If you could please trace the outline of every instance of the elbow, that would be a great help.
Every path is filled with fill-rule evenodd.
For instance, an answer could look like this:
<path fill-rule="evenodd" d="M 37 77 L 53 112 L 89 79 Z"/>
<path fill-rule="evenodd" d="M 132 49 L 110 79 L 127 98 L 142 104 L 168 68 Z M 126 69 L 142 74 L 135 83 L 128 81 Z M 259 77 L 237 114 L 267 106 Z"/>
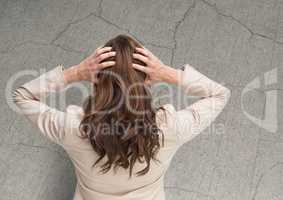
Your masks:
<path fill-rule="evenodd" d="M 11 100 L 12 106 L 11 104 L 12 111 L 13 109 L 16 113 L 20 113 L 23 114 L 23 111 L 27 102 L 26 98 L 26 94 L 25 96 L 24 92 L 20 86 L 19 88 L 12 90 L 11 95 Z"/>
<path fill-rule="evenodd" d="M 17 113 L 21 113 L 21 95 L 18 89 L 19 88 L 12 90 L 10 94 L 10 104 L 9 104 L 11 109 Z"/>
<path fill-rule="evenodd" d="M 19 88 L 18 88 L 14 90 L 13 90 L 11 95 L 12 97 L 12 101 L 15 105 L 19 106 L 18 105 L 21 100 L 20 96 L 21 97 L 19 90 Z"/>
<path fill-rule="evenodd" d="M 231 90 L 225 87 L 224 92 L 223 90 L 222 98 L 225 104 L 225 106 L 228 102 L 231 96 Z"/>
<path fill-rule="evenodd" d="M 226 97 L 228 103 L 229 98 L 230 100 L 231 94 L 231 90 L 228 88 L 224 88 L 226 89 L 225 93 L 225 97 Z"/>
<path fill-rule="evenodd" d="M 21 90 L 23 89 L 20 87 L 18 88 L 13 90 L 11 95 L 12 97 L 12 101 L 16 106 L 20 106 L 18 105 L 25 100 L 23 92 Z"/>
<path fill-rule="evenodd" d="M 223 106 L 227 104 L 231 96 L 231 90 L 226 87 L 222 87 L 221 92 L 218 93 L 217 98 L 219 98 L 221 103 Z"/>
<path fill-rule="evenodd" d="M 11 94 L 12 98 L 12 101 L 15 103 L 17 103 L 19 99 L 19 93 L 18 89 L 14 89 Z"/>

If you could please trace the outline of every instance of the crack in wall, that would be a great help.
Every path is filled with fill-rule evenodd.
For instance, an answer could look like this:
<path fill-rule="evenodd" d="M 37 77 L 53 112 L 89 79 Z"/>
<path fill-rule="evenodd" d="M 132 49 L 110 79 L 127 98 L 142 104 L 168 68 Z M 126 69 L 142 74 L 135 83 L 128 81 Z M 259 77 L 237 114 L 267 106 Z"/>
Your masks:
<path fill-rule="evenodd" d="M 116 24 L 111 21 L 107 19 L 101 14 L 102 15 L 96 15 L 94 12 L 94 16 L 100 19 L 106 23 L 107 24 L 115 27 L 120 30 L 125 31 L 130 34 L 131 34 L 130 30 L 122 27 L 117 24 Z"/>
<path fill-rule="evenodd" d="M 124 31 L 125 31 L 131 35 L 130 30 L 124 28 L 119 26 L 119 25 L 112 22 L 104 17 L 103 18 L 102 12 L 103 12 L 102 8 L 103 0 L 101 0 L 99 4 L 98 13 L 97 15 L 95 12 L 92 12 L 85 16 L 76 20 L 72 20 L 66 25 L 64 29 L 57 34 L 56 35 L 50 42 L 50 44 L 55 44 L 55 42 L 61 38 L 71 27 L 71 26 L 79 23 L 83 21 L 89 19 L 87 18 L 93 17 L 93 16 L 98 18 L 107 24 L 113 26 L 118 29 Z M 63 47 L 61 44 L 60 47 L 65 49 L 67 47 Z M 76 51 L 78 51 L 77 49 Z"/>
<path fill-rule="evenodd" d="M 272 170 L 279 165 L 282 165 L 283 167 L 283 162 L 278 162 L 276 163 L 270 167 L 267 171 L 262 173 L 259 178 L 257 182 L 256 183 L 255 191 L 251 199 L 251 200 L 255 200 L 257 195 L 259 191 L 259 189 L 258 191 L 259 187 L 264 179 L 265 175 L 266 175 Z"/>
<path fill-rule="evenodd" d="M 260 141 L 262 141 L 261 137 L 260 139 L 260 135 L 262 131 L 260 128 L 259 134 L 257 140 L 256 147 L 256 151 L 255 158 L 254 160 L 252 174 L 253 172 L 252 178 L 252 182 L 253 184 L 253 180 L 255 176 L 256 166 L 257 166 L 256 164 L 259 154 L 259 145 Z M 264 172 L 260 177 L 256 183 L 254 191 L 254 193 L 252 193 L 252 187 L 250 190 L 251 199 L 254 200 L 255 200 L 256 197 L 258 192 L 258 189 L 265 175 Z M 264 105 L 262 113 L 262 116 L 265 116 L 266 104 L 266 96 L 264 100 Z M 273 169 L 277 164 L 278 166 L 278 163 L 276 164 L 269 169 L 269 171 Z M 273 49 L 274 51 L 274 46 L 276 45 L 273 45 Z"/>
<path fill-rule="evenodd" d="M 81 18 L 74 21 L 69 22 L 62 31 L 58 33 L 50 43 L 54 45 L 56 41 L 60 38 L 68 31 L 71 26 L 81 22 L 93 16 L 98 18 L 104 22 L 105 23 L 118 29 L 119 30 L 124 31 L 126 32 L 137 40 L 139 41 L 139 40 L 129 29 L 122 27 L 115 23 L 109 20 L 103 16 L 103 10 L 102 8 L 103 0 L 101 0 L 99 4 L 99 11 L 97 15 L 95 12 L 92 12 L 87 15 L 86 16 Z M 167 46 L 151 43 L 147 43 L 144 41 L 140 41 L 140 42 L 145 44 L 149 44 L 156 47 L 164 49 L 170 49 L 171 51 L 171 48 Z M 63 49 L 67 49 L 67 50 L 69 49 L 61 45 L 59 47 Z M 78 50 L 74 50 L 72 51 L 79 52 Z M 57 43 L 56 45 L 58 45 Z"/>
<path fill-rule="evenodd" d="M 105 17 L 103 15 L 103 0 L 100 0 L 98 7 L 98 14 L 95 13 L 97 12 L 92 12 L 87 15 L 86 16 L 79 19 L 73 21 L 71 20 L 65 27 L 62 31 L 61 31 L 51 40 L 50 44 L 55 44 L 56 41 L 64 35 L 64 33 L 66 33 L 72 25 L 79 23 L 89 18 L 90 17 L 94 16 L 98 18 L 107 24 L 116 28 L 119 30 L 124 31 L 126 32 L 137 40 L 144 44 L 149 44 L 149 45 L 163 49 L 174 51 L 171 47 L 163 45 L 157 44 L 152 43 L 154 42 L 150 42 L 140 41 L 129 29 L 122 27 L 119 25 L 111 21 Z M 174 35 L 177 30 L 178 27 L 175 27 Z M 60 46 L 61 48 L 66 49 L 66 47 Z M 190 8 L 186 11 L 189 12 Z M 180 20 L 183 21 L 184 21 L 184 19 Z M 77 50 L 72 50 L 75 51 L 79 51 Z M 195 4 L 195 0 L 194 3 L 192 4 Z M 185 15 L 184 18 L 186 17 Z"/>
<path fill-rule="evenodd" d="M 223 17 L 228 18 L 241 26 L 250 33 L 249 41 L 252 37 L 256 36 L 270 40 L 275 43 L 281 45 L 283 45 L 283 42 L 277 40 L 264 34 L 258 33 L 254 31 L 245 24 L 233 16 L 231 15 L 226 14 L 220 11 L 220 9 L 215 5 L 217 4 L 212 4 L 208 2 L 205 0 L 199 0 L 198 3 L 201 2 L 207 5 L 211 8 L 219 15 Z M 192 9 L 194 9 L 196 5 L 196 4 L 195 0 L 192 5 L 187 9 L 182 18 L 182 19 L 177 22 L 174 29 L 173 34 L 173 38 L 172 38 L 174 45 L 172 49 L 171 47 L 171 56 L 170 63 L 172 67 L 173 65 L 175 55 L 175 51 L 176 51 L 178 46 L 177 35 L 178 30 L 182 24 L 186 19 L 189 15 Z"/>
<path fill-rule="evenodd" d="M 219 15 L 223 17 L 228 18 L 233 21 L 237 23 L 244 28 L 251 34 L 250 39 L 254 36 L 258 36 L 262 38 L 264 38 L 270 40 L 275 43 L 281 45 L 283 45 L 283 42 L 277 40 L 269 36 L 265 35 L 261 33 L 258 33 L 254 31 L 249 27 L 245 24 L 243 23 L 238 19 L 233 16 L 234 15 L 229 14 L 229 15 L 222 12 L 220 10 L 217 6 L 218 5 L 210 3 L 205 0 L 199 0 L 199 2 L 202 2 L 207 5 L 214 10 Z"/>
<path fill-rule="evenodd" d="M 76 5 L 76 6 L 75 10 L 71 18 L 65 27 L 65 28 L 55 35 L 54 39 L 51 40 L 50 44 L 54 44 L 55 41 L 64 34 L 67 29 L 68 31 L 69 25 L 70 27 L 78 10 L 79 4 L 78 2 Z"/>
<path fill-rule="evenodd" d="M 87 52 L 74 49 L 67 47 L 65 47 L 59 44 L 53 44 L 51 45 L 59 48 L 64 51 L 73 53 L 82 54 L 80 53 L 85 54 L 87 53 Z M 47 43 L 46 45 L 48 45 Z"/>
<path fill-rule="evenodd" d="M 69 23 L 58 33 L 55 36 L 50 42 L 49 44 L 60 48 L 65 51 L 77 53 L 83 53 L 85 54 L 86 52 L 81 51 L 74 49 L 69 48 L 55 43 L 58 39 L 62 37 L 70 28 L 71 26 L 81 22 L 87 19 L 92 16 L 94 16 L 100 19 L 107 24 L 115 27 L 120 30 L 125 31 L 129 34 L 136 38 L 131 32 L 130 30 L 122 27 L 115 23 L 114 23 L 103 16 L 103 0 L 100 0 L 98 7 L 98 14 L 95 13 L 97 12 L 92 12 L 85 16 L 81 18 L 74 20 L 75 13 Z M 195 6 L 196 5 L 196 1 L 194 1 L 192 5 L 187 9 L 183 16 L 175 25 L 172 38 L 174 46 L 172 47 L 151 43 L 147 43 L 143 41 L 142 42 L 142 43 L 149 44 L 153 46 L 171 51 L 171 57 L 170 62 L 171 66 L 173 65 L 175 54 L 175 52 L 177 49 L 178 44 L 177 39 L 177 32 L 180 27 Z M 219 15 L 230 19 L 234 21 L 246 29 L 251 34 L 250 39 L 254 36 L 258 36 L 272 41 L 276 43 L 281 45 L 283 43 L 263 34 L 254 32 L 253 30 L 239 20 L 232 16 L 221 12 L 218 7 L 214 4 L 210 3 L 205 0 L 200 0 L 197 2 L 202 2 L 207 5 L 214 10 Z M 20 43 L 9 49 L 4 51 L 1 51 L 0 53 L 8 53 L 10 50 L 22 45 L 24 44 Z M 78 7 L 78 3 L 75 11 L 76 14 Z M 26 43 L 31 42 L 30 40 L 23 43 Z M 46 42 L 45 45 L 47 45 Z"/>
<path fill-rule="evenodd" d="M 261 129 L 259 129 L 259 133 L 256 139 L 257 139 L 256 144 L 256 150 L 253 164 L 252 169 L 252 175 L 250 189 L 249 195 L 251 195 L 252 191 L 252 187 L 253 181 L 255 174 L 257 164 L 257 160 L 259 155 L 259 147 L 260 139 Z M 266 115 L 265 114 L 266 104 L 266 96 L 264 99 L 264 104 L 262 112 L 262 116 Z"/>
<path fill-rule="evenodd" d="M 8 0 L 3 1 L 5 2 L 2 1 L 1 3 L 2 5 L 1 4 L 0 16 L 0 20 L 3 16 L 3 15 L 5 12 L 8 2 Z"/>
<path fill-rule="evenodd" d="M 101 17 L 103 10 L 103 0 L 100 0 L 98 7 L 98 15 L 100 15 Z"/>
<path fill-rule="evenodd" d="M 182 18 L 178 21 L 177 22 L 175 25 L 175 27 L 173 33 L 173 40 L 172 38 L 174 45 L 172 49 L 171 47 L 171 54 L 170 65 L 173 66 L 174 59 L 175 55 L 175 52 L 177 48 L 177 40 L 176 35 L 177 37 L 177 32 L 179 28 L 181 25 L 189 15 L 193 9 L 194 9 L 196 5 L 196 1 L 193 1 L 192 5 L 189 6 L 185 12 Z"/>
<path fill-rule="evenodd" d="M 54 44 L 58 39 L 62 37 L 65 32 L 67 32 L 72 25 L 76 24 L 85 20 L 92 16 L 94 13 L 92 12 L 87 15 L 81 18 L 74 20 L 74 21 L 72 20 L 66 25 L 64 29 L 57 34 L 55 35 L 54 40 L 53 38 L 50 42 L 50 44 Z"/>

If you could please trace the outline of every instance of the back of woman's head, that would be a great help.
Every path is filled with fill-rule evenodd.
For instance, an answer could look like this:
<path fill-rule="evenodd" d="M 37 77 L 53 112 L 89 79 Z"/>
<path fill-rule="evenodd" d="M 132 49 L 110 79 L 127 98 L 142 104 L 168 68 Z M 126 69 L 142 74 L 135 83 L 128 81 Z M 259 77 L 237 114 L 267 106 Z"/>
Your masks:
<path fill-rule="evenodd" d="M 84 133 L 84 137 L 89 139 L 94 150 L 99 156 L 93 166 L 99 163 L 105 156 L 106 160 L 101 166 L 101 171 L 105 173 L 109 171 L 113 165 L 114 169 L 118 167 L 129 168 L 129 174 L 132 175 L 133 166 L 137 161 L 141 163 L 145 162 L 145 168 L 137 173 L 137 175 L 144 175 L 149 171 L 151 159 L 157 161 L 156 155 L 160 147 L 160 132 L 163 140 L 163 136 L 156 124 L 155 114 L 157 110 L 153 108 L 151 94 L 145 82 L 146 74 L 133 68 L 132 65 L 134 63 L 146 65 L 140 61 L 133 58 L 133 53 L 137 53 L 135 50 L 136 47 L 142 47 L 137 41 L 130 37 L 125 35 L 120 35 L 107 42 L 104 46 L 112 47 L 112 51 L 116 52 L 116 56 L 103 61 L 115 60 L 115 65 L 99 72 L 97 76 L 99 80 L 94 85 L 93 95 L 88 98 L 84 106 L 85 115 L 81 123 L 80 130 Z"/>

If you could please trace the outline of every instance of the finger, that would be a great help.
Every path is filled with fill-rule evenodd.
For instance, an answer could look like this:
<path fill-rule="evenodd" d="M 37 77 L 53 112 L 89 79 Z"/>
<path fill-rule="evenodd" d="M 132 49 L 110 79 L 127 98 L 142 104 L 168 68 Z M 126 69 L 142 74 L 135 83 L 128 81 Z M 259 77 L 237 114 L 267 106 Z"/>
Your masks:
<path fill-rule="evenodd" d="M 112 57 L 116 55 L 116 52 L 112 51 L 111 52 L 103 53 L 105 54 L 100 54 L 97 58 L 98 63 L 104 60 L 105 59 L 110 58 L 108 57 Z"/>
<path fill-rule="evenodd" d="M 103 62 L 98 65 L 99 68 L 102 69 L 113 66 L 117 63 L 114 61 L 105 61 L 107 62 Z"/>
<path fill-rule="evenodd" d="M 152 83 L 150 79 L 146 79 L 148 80 L 145 80 L 145 84 L 147 85 L 151 85 Z"/>
<path fill-rule="evenodd" d="M 144 55 L 134 53 L 133 56 L 134 58 L 139 60 L 147 64 L 148 62 L 148 57 L 142 56 Z"/>
<path fill-rule="evenodd" d="M 98 50 L 104 47 L 102 45 L 98 47 L 90 54 L 89 58 L 90 57 L 94 57 L 97 53 Z"/>
<path fill-rule="evenodd" d="M 99 45 L 101 46 L 98 46 L 96 50 L 100 49 L 104 47 L 104 45 Z"/>
<path fill-rule="evenodd" d="M 136 51 L 146 56 L 149 56 L 149 54 L 146 50 L 142 48 L 136 47 Z"/>
<path fill-rule="evenodd" d="M 151 51 L 144 47 L 140 48 L 142 47 L 136 47 L 136 50 L 141 53 L 147 56 L 153 56 L 153 53 Z"/>
<path fill-rule="evenodd" d="M 96 57 L 101 55 L 102 54 L 106 52 L 111 51 L 112 47 L 102 47 L 104 48 L 97 49 L 95 55 Z"/>
<path fill-rule="evenodd" d="M 134 68 L 147 74 L 148 72 L 149 74 L 149 69 L 148 68 L 138 64 L 133 64 L 133 68 Z"/>

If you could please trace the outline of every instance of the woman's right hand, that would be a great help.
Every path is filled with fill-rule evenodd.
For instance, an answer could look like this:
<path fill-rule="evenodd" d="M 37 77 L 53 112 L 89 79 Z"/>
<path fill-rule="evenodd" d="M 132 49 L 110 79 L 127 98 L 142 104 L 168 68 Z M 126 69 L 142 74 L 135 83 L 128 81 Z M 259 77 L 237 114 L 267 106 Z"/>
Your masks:
<path fill-rule="evenodd" d="M 115 51 L 111 51 L 112 49 L 112 47 L 98 47 L 94 52 L 94 53 L 89 56 L 82 61 L 78 66 L 78 75 L 80 79 L 81 80 L 90 81 L 95 83 L 97 81 L 97 77 L 96 77 L 99 71 L 105 69 L 103 68 L 111 67 L 115 65 L 115 61 L 109 61 L 103 62 L 104 60 L 108 58 L 113 57 L 117 54 L 116 53 Z"/>
<path fill-rule="evenodd" d="M 64 71 L 64 78 L 67 83 L 70 83 L 80 81 L 89 81 L 95 83 L 97 82 L 97 75 L 99 71 L 104 69 L 105 68 L 110 67 L 115 65 L 115 61 L 107 61 L 103 62 L 104 60 L 108 58 L 113 57 L 116 55 L 116 51 L 111 51 L 113 47 L 99 47 L 89 56 L 82 61 L 77 65 L 71 67 L 65 70 Z"/>
<path fill-rule="evenodd" d="M 173 84 L 178 84 L 180 77 L 180 70 L 175 69 L 166 65 L 158 58 L 151 52 L 147 49 L 143 47 L 144 48 L 138 48 L 137 46 L 136 51 L 139 53 L 134 53 L 133 56 L 134 58 L 139 60 L 145 63 L 148 66 L 144 66 L 137 64 L 133 63 L 134 68 L 147 74 L 146 84 L 150 84 L 156 82 L 162 81 Z"/>

